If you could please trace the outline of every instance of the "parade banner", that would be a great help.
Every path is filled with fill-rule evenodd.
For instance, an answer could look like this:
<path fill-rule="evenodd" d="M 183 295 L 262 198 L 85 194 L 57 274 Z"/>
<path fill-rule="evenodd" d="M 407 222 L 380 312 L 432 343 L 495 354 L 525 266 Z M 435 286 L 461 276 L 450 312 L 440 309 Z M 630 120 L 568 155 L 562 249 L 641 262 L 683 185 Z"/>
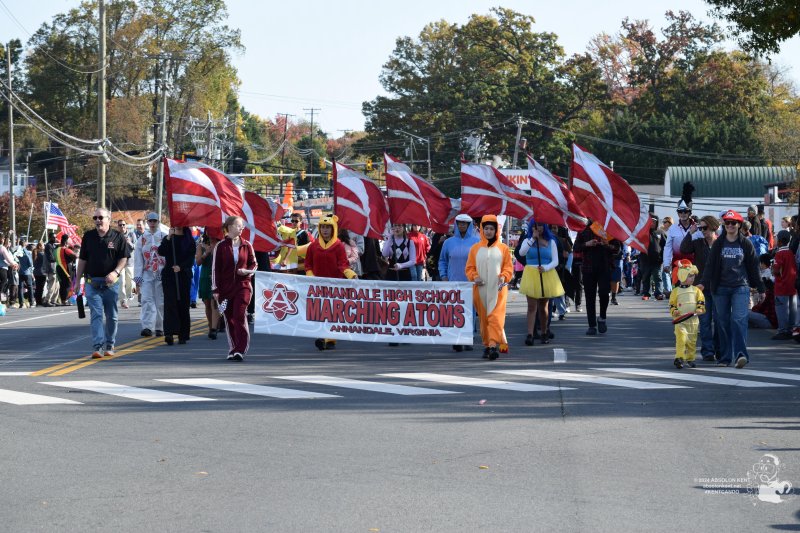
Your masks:
<path fill-rule="evenodd" d="M 463 345 L 473 345 L 473 321 L 472 284 L 468 282 L 406 282 L 336 279 L 265 272 L 255 272 L 256 302 L 255 333 L 359 341 L 364 342 Z"/>

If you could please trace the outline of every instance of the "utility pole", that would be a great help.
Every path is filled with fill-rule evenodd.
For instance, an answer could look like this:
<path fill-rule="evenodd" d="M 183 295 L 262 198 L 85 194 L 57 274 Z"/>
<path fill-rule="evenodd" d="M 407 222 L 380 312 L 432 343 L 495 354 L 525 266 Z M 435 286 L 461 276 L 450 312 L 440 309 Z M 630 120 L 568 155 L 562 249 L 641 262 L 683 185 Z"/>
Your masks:
<path fill-rule="evenodd" d="M 517 115 L 517 130 L 515 146 L 512 165 L 512 168 L 517 169 L 517 164 L 518 156 L 522 131 L 522 127 L 524 123 L 521 119 L 519 115 Z"/>
<path fill-rule="evenodd" d="M 167 99 L 168 93 L 166 84 L 166 80 L 162 76 L 162 105 L 159 136 L 160 148 L 158 148 L 163 150 L 166 146 L 166 132 L 167 110 Z M 157 170 L 156 212 L 160 217 L 162 213 L 163 201 L 164 177 L 164 166 L 163 161 L 159 160 Z M 163 155 L 166 155 L 166 150 L 164 150 Z M 168 70 L 165 67 L 165 72 Z"/>
<path fill-rule="evenodd" d="M 9 188 L 10 196 L 9 200 L 10 222 L 11 228 L 14 232 L 16 238 L 15 194 L 14 188 L 15 178 L 15 148 L 14 146 L 12 92 L 11 63 L 11 43 L 9 42 L 6 48 L 7 52 L 7 64 L 8 100 L 9 152 L 8 158 L 9 164 Z"/>
<path fill-rule="evenodd" d="M 310 149 L 313 150 L 313 144 L 314 126 L 313 128 L 314 120 L 314 115 L 315 111 L 320 111 L 320 108 L 304 108 L 304 111 L 310 112 L 311 117 L 310 124 Z M 310 158 L 309 169 L 310 174 L 314 172 L 313 167 L 314 157 L 313 154 Z M 310 183 L 314 184 L 313 183 L 313 178 L 309 177 Z"/>
<path fill-rule="evenodd" d="M 99 0 L 99 34 L 100 38 L 99 55 L 99 59 L 101 67 L 98 80 L 98 137 L 103 142 L 106 138 L 106 14 L 104 0 Z M 106 207 L 105 199 L 106 191 L 106 158 L 104 153 L 98 159 L 98 179 L 97 204 L 101 209 Z"/>
<path fill-rule="evenodd" d="M 278 116 L 284 116 L 284 128 L 282 145 L 281 158 L 281 165 L 279 181 L 279 203 L 282 202 L 283 194 L 283 173 L 285 161 L 286 142 L 288 127 L 288 117 L 295 116 L 290 114 L 282 113 L 278 113 Z"/>
<path fill-rule="evenodd" d="M 427 146 L 428 180 L 430 181 L 432 177 L 431 166 L 431 137 L 426 137 L 428 138 L 418 136 L 403 130 L 395 130 L 395 132 L 409 137 L 410 144 L 409 159 L 409 167 L 413 173 L 413 164 L 414 160 L 413 155 L 413 142 L 415 139 L 421 142 L 425 142 Z"/>

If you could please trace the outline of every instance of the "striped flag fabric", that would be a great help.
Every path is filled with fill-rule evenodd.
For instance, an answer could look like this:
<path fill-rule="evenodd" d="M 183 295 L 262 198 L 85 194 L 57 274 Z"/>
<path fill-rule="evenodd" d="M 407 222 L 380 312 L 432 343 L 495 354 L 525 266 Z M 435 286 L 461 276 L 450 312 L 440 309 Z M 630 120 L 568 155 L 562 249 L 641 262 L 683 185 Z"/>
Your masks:
<path fill-rule="evenodd" d="M 588 221 L 579 208 L 573 194 L 560 177 L 554 175 L 528 154 L 527 159 L 535 221 L 567 227 L 575 231 L 580 231 L 584 229 Z"/>
<path fill-rule="evenodd" d="M 410 167 L 388 154 L 384 153 L 389 214 L 393 223 L 414 224 L 432 229 L 438 233 L 447 233 L 460 207 L 460 202 L 449 198 L 436 188 L 421 177 L 412 173 Z"/>
<path fill-rule="evenodd" d="M 166 188 L 170 218 L 172 226 L 200 226 L 219 228 L 228 216 L 244 216 L 243 207 L 243 179 L 227 175 L 212 167 L 197 161 L 181 161 L 164 158 Z"/>
<path fill-rule="evenodd" d="M 271 200 L 266 199 L 251 191 L 244 191 L 243 208 L 245 227 L 241 236 L 252 243 L 254 250 L 261 252 L 270 252 L 283 245 L 277 231 L 276 220 L 282 218 L 283 208 Z"/>
<path fill-rule="evenodd" d="M 46 220 L 46 225 L 70 226 L 66 216 L 64 214 L 60 209 L 56 203 L 52 202 L 45 202 L 45 211 L 47 215 Z"/>
<path fill-rule="evenodd" d="M 334 197 L 334 213 L 339 219 L 338 226 L 363 236 L 378 239 L 382 239 L 389 217 L 389 212 L 387 202 L 381 189 L 365 175 L 334 160 L 333 165 Z"/>
<path fill-rule="evenodd" d="M 615 173 L 595 156 L 577 144 L 573 144 L 573 157 L 571 165 L 572 190 L 578 205 L 585 215 L 601 226 L 608 235 L 640 250 L 646 254 L 649 242 L 650 217 L 647 206 L 640 201 L 637 194 L 623 178 Z"/>
<path fill-rule="evenodd" d="M 505 176 L 492 166 L 483 164 L 462 162 L 461 166 L 462 200 L 461 211 L 473 217 L 478 217 L 488 214 L 505 215 L 524 220 L 529 219 L 533 214 L 531 199 L 527 193 L 518 188 Z"/>

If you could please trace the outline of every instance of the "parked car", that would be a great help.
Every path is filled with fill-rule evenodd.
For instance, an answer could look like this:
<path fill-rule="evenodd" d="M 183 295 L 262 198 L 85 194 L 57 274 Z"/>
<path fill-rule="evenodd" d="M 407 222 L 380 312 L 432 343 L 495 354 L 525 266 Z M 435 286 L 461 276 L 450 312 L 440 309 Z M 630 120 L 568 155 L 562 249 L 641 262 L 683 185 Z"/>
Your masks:
<path fill-rule="evenodd" d="M 321 188 L 317 188 L 313 190 L 313 197 L 316 198 L 321 198 L 325 197 L 326 193 L 327 192 L 323 189 Z"/>
<path fill-rule="evenodd" d="M 295 200 L 304 201 L 309 199 L 309 192 L 304 189 L 296 189 L 294 194 L 295 198 Z"/>

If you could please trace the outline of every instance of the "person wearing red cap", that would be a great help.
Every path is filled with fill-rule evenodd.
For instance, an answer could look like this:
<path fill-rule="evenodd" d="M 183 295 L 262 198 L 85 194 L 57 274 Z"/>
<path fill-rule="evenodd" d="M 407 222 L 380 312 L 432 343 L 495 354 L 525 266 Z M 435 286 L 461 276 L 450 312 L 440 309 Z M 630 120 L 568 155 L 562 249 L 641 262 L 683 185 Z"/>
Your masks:
<path fill-rule="evenodd" d="M 722 215 L 725 226 L 724 235 L 716 240 L 711 247 L 701 282 L 697 285 L 700 290 L 709 287 L 713 295 L 715 322 L 719 332 L 721 355 L 717 366 L 728 366 L 735 361 L 736 368 L 742 368 L 750 362 L 747 346 L 748 318 L 750 287 L 756 287 L 762 299 L 766 290 L 760 276 L 758 260 L 753 244 L 739 232 L 744 218 L 735 210 L 729 210 Z"/>

